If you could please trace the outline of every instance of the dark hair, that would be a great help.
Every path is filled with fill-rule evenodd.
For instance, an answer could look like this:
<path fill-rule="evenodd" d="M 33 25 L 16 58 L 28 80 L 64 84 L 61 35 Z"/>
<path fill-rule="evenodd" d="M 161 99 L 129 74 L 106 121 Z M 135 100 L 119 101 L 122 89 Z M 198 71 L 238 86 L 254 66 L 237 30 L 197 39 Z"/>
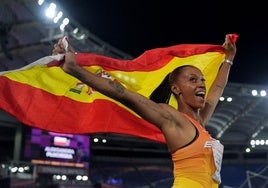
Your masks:
<path fill-rule="evenodd" d="M 171 89 L 171 85 L 175 82 L 178 76 L 182 71 L 184 68 L 189 67 L 195 67 L 191 65 L 184 65 L 179 67 L 178 67 L 175 69 L 170 73 L 166 75 L 166 76 L 160 84 L 151 94 L 149 98 L 155 102 L 158 103 L 164 103 L 168 104 L 170 99 L 170 97 L 172 93 Z"/>

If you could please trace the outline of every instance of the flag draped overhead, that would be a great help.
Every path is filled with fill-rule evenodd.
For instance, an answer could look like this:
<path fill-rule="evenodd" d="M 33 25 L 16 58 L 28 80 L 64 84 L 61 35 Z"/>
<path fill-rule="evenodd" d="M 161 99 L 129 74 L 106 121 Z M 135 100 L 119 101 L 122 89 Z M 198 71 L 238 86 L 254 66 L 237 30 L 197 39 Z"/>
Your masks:
<path fill-rule="evenodd" d="M 17 118 L 21 122 L 29 126 L 40 128 L 44 130 L 56 132 L 78 134 L 105 133 L 115 133 L 136 136 L 164 143 L 165 139 L 159 129 L 141 118 L 131 110 L 116 101 L 101 94 L 63 71 L 59 66 L 64 55 L 44 57 L 29 65 L 20 69 L 4 72 L 0 72 L 0 108 Z M 121 82 L 127 88 L 135 91 L 147 97 L 149 97 L 152 92 L 161 82 L 166 75 L 174 69 L 179 66 L 187 64 L 193 65 L 201 69 L 206 79 L 207 89 L 209 89 L 225 56 L 221 45 L 203 44 L 182 44 L 163 48 L 158 48 L 147 51 L 135 59 L 129 60 L 122 60 L 100 55 L 85 53 L 78 53 L 76 56 L 78 64 L 97 75 Z M 177 108 L 175 99 L 172 99 L 169 104 Z"/>

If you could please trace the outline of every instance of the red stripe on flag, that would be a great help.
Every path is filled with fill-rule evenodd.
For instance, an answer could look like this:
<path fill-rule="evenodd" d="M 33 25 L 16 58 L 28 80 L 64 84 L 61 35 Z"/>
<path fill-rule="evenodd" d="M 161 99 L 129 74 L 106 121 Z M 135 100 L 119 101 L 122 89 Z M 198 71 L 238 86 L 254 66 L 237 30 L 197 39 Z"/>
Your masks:
<path fill-rule="evenodd" d="M 56 96 L 52 94 L 31 86 L 12 81 L 5 77 L 0 77 L 0 83 L 1 81 L 0 89 L 3 93 L 0 99 L 2 109 L 9 113 L 14 115 L 17 119 L 27 125 L 43 129 L 49 131 L 65 133 L 79 134 L 102 133 L 113 133 L 130 135 L 148 139 L 160 142 L 166 142 L 161 132 L 155 126 L 136 116 L 135 116 L 125 109 L 110 101 L 101 99 L 96 100 L 91 103 L 84 103 L 75 101 L 63 96 Z"/>
<path fill-rule="evenodd" d="M 95 54 L 83 53 L 78 53 L 76 57 L 79 65 L 84 66 L 88 66 L 97 65 L 103 67 L 107 71 L 117 70 L 128 71 L 152 71 L 157 70 L 166 65 L 172 58 L 177 57 L 181 57 L 181 58 L 190 56 L 194 55 L 203 54 L 209 52 L 218 52 L 223 53 L 223 49 L 220 45 L 202 44 L 179 44 L 181 45 L 176 45 L 168 47 L 162 48 L 158 48 L 146 51 L 143 54 L 136 58 L 131 60 L 122 60 Z"/>

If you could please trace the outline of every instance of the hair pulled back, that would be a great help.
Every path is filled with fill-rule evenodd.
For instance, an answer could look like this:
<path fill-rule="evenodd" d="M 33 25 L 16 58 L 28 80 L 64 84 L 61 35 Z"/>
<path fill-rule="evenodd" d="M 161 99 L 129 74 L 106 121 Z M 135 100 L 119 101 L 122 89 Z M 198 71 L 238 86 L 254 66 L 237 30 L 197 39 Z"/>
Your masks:
<path fill-rule="evenodd" d="M 168 104 L 172 93 L 171 88 L 172 85 L 176 82 L 177 78 L 180 74 L 184 68 L 189 67 L 195 67 L 191 65 L 182 65 L 184 66 L 180 66 L 173 70 L 172 72 L 167 74 L 166 76 L 160 84 L 151 94 L 149 98 L 155 102 L 158 103 L 164 103 Z"/>

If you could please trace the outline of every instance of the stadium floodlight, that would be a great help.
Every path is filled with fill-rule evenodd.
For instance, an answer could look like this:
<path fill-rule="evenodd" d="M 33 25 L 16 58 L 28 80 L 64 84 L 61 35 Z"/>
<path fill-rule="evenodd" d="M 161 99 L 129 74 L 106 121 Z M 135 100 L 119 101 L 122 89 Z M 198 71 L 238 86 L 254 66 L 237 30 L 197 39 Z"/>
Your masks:
<path fill-rule="evenodd" d="M 40 5 L 41 6 L 44 2 L 44 0 L 38 0 L 38 5 Z"/>
<path fill-rule="evenodd" d="M 265 90 L 261 90 L 260 93 L 260 94 L 262 97 L 266 96 L 266 91 Z"/>
<path fill-rule="evenodd" d="M 67 18 L 65 18 L 62 23 L 62 24 L 66 25 L 65 26 L 69 24 L 69 19 Z"/>
<path fill-rule="evenodd" d="M 56 4 L 54 3 L 50 3 L 50 4 L 46 11 L 46 16 L 49 18 L 54 18 L 56 14 Z"/>
<path fill-rule="evenodd" d="M 231 102 L 232 101 L 232 97 L 228 97 L 227 100 L 227 102 Z"/>
<path fill-rule="evenodd" d="M 65 18 L 62 22 L 61 26 L 60 24 L 60 29 L 63 31 L 67 24 L 68 26 L 69 22 L 69 19 L 67 18 Z"/>
<path fill-rule="evenodd" d="M 56 16 L 55 16 L 53 20 L 55 22 L 53 23 L 58 23 L 58 22 L 60 19 L 61 17 L 62 19 L 63 13 L 61 10 L 60 12 L 58 12 Z"/>
<path fill-rule="evenodd" d="M 80 29 L 76 27 L 73 31 L 73 34 L 77 34 L 79 30 Z"/>

